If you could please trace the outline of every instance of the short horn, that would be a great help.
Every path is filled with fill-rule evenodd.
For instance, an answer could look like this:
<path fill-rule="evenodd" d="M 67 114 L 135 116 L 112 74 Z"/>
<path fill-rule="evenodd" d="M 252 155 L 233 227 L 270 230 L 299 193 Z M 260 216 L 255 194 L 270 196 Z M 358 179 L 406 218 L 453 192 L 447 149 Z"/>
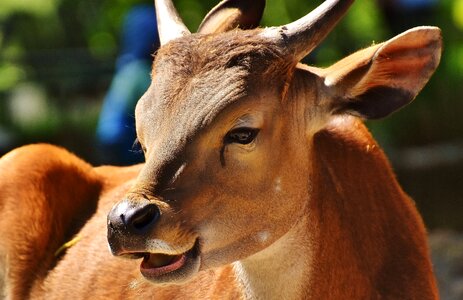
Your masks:
<path fill-rule="evenodd" d="M 328 34 L 335 26 L 343 16 L 354 1 L 355 0 L 326 0 L 313 11 L 298 20 L 284 26 L 267 28 L 262 33 L 263 37 L 274 39 L 279 42 L 283 43 L 283 47 L 298 60 L 300 60 L 314 49 Z"/>
<path fill-rule="evenodd" d="M 159 36 L 161 45 L 163 45 L 174 39 L 190 34 L 190 32 L 181 19 L 173 4 L 171 0 L 155 0 L 155 4 L 157 21 Z"/>

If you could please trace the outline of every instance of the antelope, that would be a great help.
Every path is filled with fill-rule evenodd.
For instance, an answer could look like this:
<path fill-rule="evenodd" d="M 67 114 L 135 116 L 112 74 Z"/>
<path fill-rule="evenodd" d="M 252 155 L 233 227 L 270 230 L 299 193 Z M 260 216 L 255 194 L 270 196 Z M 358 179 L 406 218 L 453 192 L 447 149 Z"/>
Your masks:
<path fill-rule="evenodd" d="M 427 247 L 425 226 L 412 200 L 402 191 L 384 154 L 364 125 L 362 120 L 383 118 L 412 101 L 438 66 L 442 45 L 440 30 L 435 27 L 416 27 L 386 41 L 361 50 L 326 68 L 311 67 L 300 63 L 330 32 L 352 4 L 353 0 L 328 0 L 299 20 L 280 27 L 258 28 L 265 1 L 224 0 L 210 11 L 195 34 L 191 34 L 169 0 L 155 0 L 161 44 L 152 67 L 152 84 L 135 107 L 137 136 L 146 159 L 144 164 L 129 167 L 91 166 L 62 148 L 43 144 L 24 146 L 5 155 L 0 161 L 0 259 L 3 295 L 8 299 L 419 299 L 437 299 L 438 294 Z"/>

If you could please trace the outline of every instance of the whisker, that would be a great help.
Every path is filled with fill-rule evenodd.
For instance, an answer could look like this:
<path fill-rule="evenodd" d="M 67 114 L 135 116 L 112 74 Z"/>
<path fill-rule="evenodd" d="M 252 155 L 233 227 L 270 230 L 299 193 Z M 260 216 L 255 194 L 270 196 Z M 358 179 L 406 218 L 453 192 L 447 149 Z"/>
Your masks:
<path fill-rule="evenodd" d="M 130 152 L 140 154 L 138 153 L 143 153 L 143 151 L 140 143 L 138 139 L 139 138 L 135 138 L 135 139 L 132 145 Z"/>

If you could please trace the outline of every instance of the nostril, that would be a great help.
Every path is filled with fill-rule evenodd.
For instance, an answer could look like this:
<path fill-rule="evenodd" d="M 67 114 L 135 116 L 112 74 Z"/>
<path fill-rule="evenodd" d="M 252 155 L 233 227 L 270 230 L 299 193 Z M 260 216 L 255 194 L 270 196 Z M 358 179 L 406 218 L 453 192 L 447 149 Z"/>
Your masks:
<path fill-rule="evenodd" d="M 134 212 L 130 217 L 126 216 L 128 225 L 137 231 L 141 231 L 149 229 L 155 223 L 159 217 L 160 213 L 158 207 L 154 204 L 150 203 L 139 209 Z"/>

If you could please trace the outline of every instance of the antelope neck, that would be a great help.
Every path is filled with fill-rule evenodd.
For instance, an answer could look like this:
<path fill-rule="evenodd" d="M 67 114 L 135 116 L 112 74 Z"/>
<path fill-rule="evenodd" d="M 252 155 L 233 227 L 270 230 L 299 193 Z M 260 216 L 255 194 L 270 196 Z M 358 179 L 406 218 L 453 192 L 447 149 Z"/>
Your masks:
<path fill-rule="evenodd" d="M 292 229 L 267 248 L 243 260 L 235 262 L 233 266 L 237 279 L 244 291 L 245 299 L 301 299 L 303 293 L 309 289 L 303 284 L 308 282 L 311 253 L 311 249 L 306 230 L 307 223 L 307 216 L 305 216 L 294 225 Z"/>

